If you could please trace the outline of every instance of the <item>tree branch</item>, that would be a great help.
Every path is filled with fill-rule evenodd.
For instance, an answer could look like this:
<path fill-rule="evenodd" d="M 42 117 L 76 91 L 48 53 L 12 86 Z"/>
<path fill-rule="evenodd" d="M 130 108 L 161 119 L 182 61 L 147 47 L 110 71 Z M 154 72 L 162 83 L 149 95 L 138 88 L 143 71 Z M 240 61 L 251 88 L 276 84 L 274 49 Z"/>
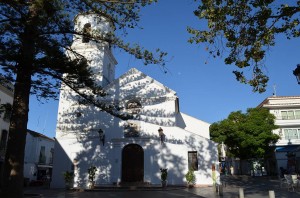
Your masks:
<path fill-rule="evenodd" d="M 81 92 L 71 84 L 75 83 L 77 82 L 67 81 L 65 78 L 47 71 L 44 70 L 41 72 L 52 77 L 58 79 L 62 82 L 73 91 L 81 97 L 90 104 L 91 104 L 97 107 L 113 116 L 117 117 L 123 120 L 126 120 L 134 118 L 131 115 L 127 114 L 120 114 L 115 111 L 114 112 L 114 108 L 116 111 L 117 109 L 119 107 L 114 104 L 110 103 L 108 108 L 105 102 L 101 102 L 97 101 L 96 100 Z"/>

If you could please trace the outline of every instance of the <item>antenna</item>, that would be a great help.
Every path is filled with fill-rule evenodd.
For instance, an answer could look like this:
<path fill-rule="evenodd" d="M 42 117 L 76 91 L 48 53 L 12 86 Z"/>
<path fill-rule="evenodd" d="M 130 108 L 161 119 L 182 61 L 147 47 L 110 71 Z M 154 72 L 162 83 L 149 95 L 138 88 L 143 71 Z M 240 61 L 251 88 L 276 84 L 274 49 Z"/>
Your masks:
<path fill-rule="evenodd" d="M 273 88 L 273 96 L 276 96 L 276 85 L 274 83 Z"/>

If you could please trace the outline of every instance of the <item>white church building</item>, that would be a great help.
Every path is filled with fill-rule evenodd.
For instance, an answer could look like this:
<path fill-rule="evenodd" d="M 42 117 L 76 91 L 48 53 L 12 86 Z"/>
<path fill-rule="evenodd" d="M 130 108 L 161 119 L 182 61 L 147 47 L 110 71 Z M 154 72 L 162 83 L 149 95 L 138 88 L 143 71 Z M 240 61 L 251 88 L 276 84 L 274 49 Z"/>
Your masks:
<path fill-rule="evenodd" d="M 75 36 L 71 47 L 77 52 L 85 56 L 95 76 L 96 82 L 105 89 L 107 96 L 99 98 L 105 102 L 117 104 L 122 107 L 120 111 L 132 114 L 134 119 L 122 120 L 107 113 L 92 105 L 82 105 L 77 102 L 78 96 L 66 86 L 62 85 L 60 94 L 55 143 L 52 179 L 51 187 L 56 188 L 64 187 L 63 172 L 74 171 L 74 187 L 88 188 L 88 176 L 87 169 L 93 165 L 97 167 L 95 186 L 109 184 L 136 183 L 157 185 L 161 183 L 160 176 L 160 168 L 168 168 L 168 185 L 186 185 L 185 175 L 189 169 L 193 169 L 196 176 L 196 185 L 212 185 L 218 176 L 218 156 L 217 143 L 210 140 L 209 133 L 210 124 L 180 112 L 179 105 L 179 99 L 176 92 L 136 69 L 134 67 L 115 80 L 115 69 L 117 62 L 114 57 L 108 43 L 97 43 L 86 38 Z M 93 32 L 99 30 L 106 32 L 111 31 L 110 23 L 105 19 L 94 14 L 78 15 L 75 20 L 75 30 L 89 29 Z"/>

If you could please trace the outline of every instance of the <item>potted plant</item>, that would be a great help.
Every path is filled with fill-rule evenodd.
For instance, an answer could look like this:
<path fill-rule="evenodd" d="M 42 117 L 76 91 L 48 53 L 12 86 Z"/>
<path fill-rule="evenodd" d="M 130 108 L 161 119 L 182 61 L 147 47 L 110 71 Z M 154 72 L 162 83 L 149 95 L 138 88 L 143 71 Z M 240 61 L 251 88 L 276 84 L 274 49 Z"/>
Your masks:
<path fill-rule="evenodd" d="M 161 174 L 161 179 L 162 187 L 166 187 L 167 183 L 168 169 L 166 169 L 160 168 Z"/>
<path fill-rule="evenodd" d="M 65 181 L 65 185 L 66 189 L 70 189 L 72 187 L 73 183 L 74 173 L 70 171 L 67 171 L 63 173 L 64 181 Z"/>
<path fill-rule="evenodd" d="M 95 184 L 95 180 L 94 182 L 96 176 L 97 168 L 95 166 L 91 166 L 88 170 L 88 174 L 89 186 L 90 189 L 94 189 Z"/>
<path fill-rule="evenodd" d="M 196 177 L 193 170 L 189 170 L 185 176 L 187 183 L 188 187 L 190 188 L 194 187 L 196 181 Z"/>

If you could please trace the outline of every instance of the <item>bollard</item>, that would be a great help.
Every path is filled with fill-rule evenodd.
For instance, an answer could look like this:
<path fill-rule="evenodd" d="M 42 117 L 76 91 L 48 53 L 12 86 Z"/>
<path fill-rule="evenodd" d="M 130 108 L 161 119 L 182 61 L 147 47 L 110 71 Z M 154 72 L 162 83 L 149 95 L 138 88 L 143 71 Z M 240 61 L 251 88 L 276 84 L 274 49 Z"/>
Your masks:
<path fill-rule="evenodd" d="M 219 196 L 223 196 L 223 186 L 221 184 L 219 187 L 219 194 L 218 192 Z"/>
<path fill-rule="evenodd" d="M 239 198 L 244 198 L 244 192 L 243 188 L 239 188 Z"/>
<path fill-rule="evenodd" d="M 275 192 L 271 190 L 269 192 L 269 198 L 275 198 Z"/>
<path fill-rule="evenodd" d="M 214 187 L 216 187 L 216 191 L 217 195 L 222 196 L 223 196 L 223 186 L 219 184 L 215 184 L 217 185 Z"/>

